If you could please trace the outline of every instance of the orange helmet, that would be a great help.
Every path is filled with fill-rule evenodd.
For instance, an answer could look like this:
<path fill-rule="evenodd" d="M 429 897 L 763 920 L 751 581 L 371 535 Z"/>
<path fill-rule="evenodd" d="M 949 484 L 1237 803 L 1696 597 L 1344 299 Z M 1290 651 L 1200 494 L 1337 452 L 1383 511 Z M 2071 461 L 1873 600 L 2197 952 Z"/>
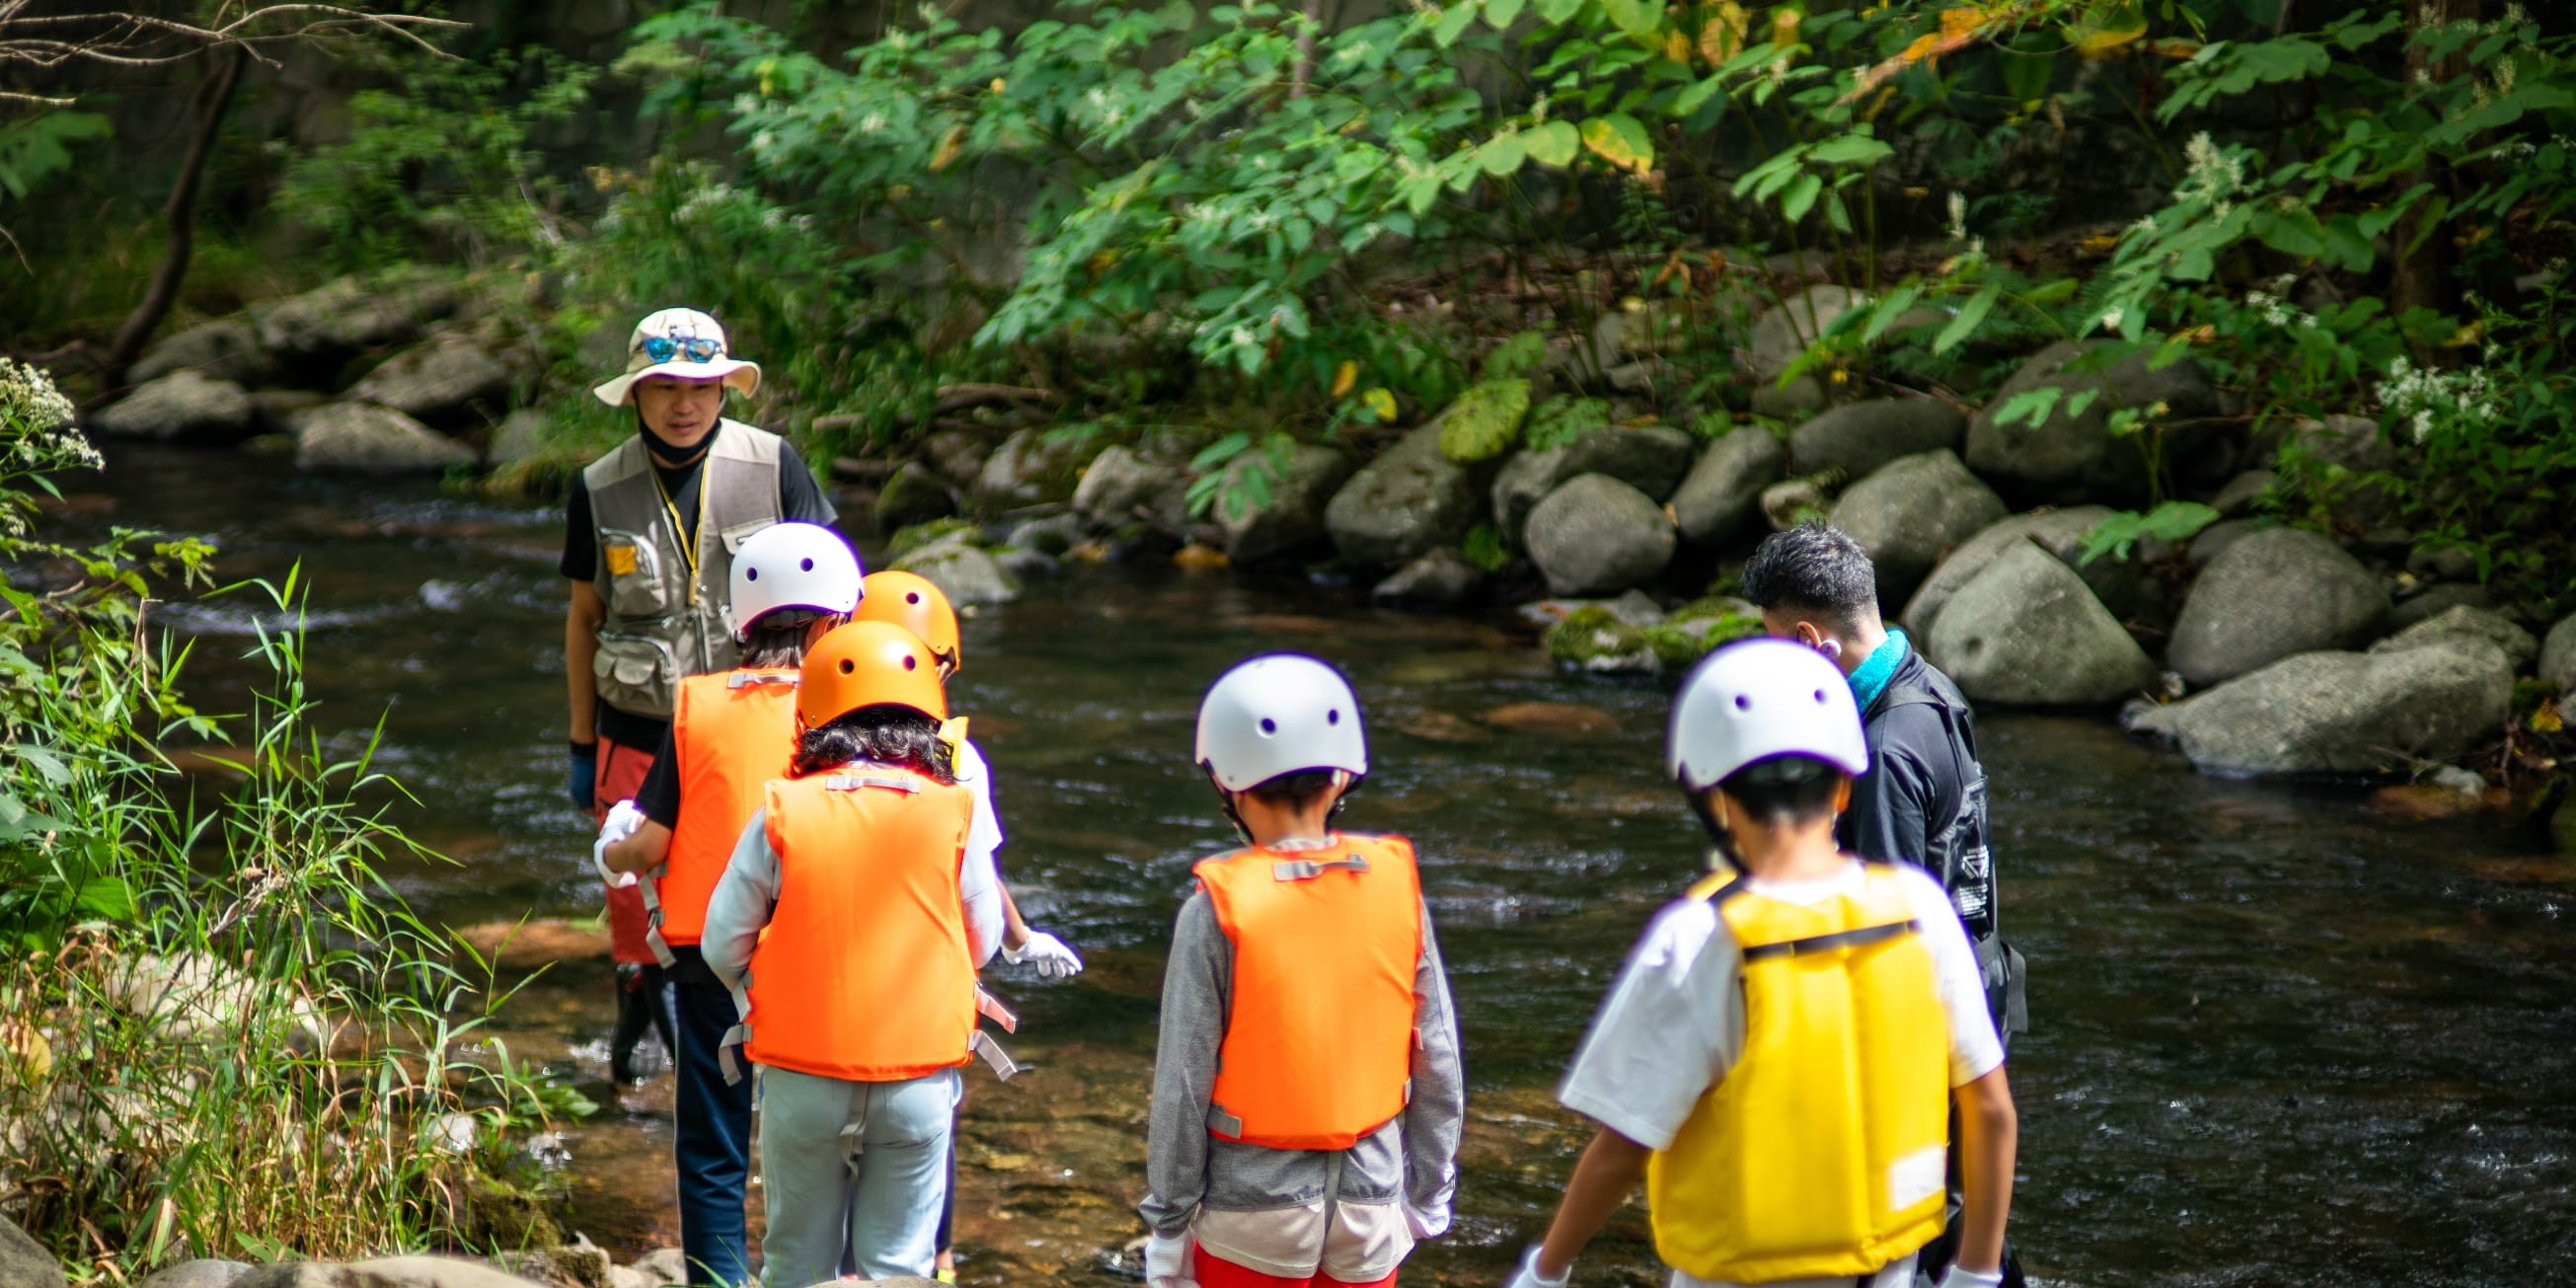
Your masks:
<path fill-rule="evenodd" d="M 947 709 L 936 661 L 921 640 L 906 629 L 881 621 L 851 621 L 828 632 L 804 657 L 797 696 L 797 711 L 800 729 L 817 729 L 850 712 L 874 705 L 893 704 L 911 708 L 935 719 L 946 720 Z"/>
<path fill-rule="evenodd" d="M 853 613 L 853 620 L 885 622 L 903 627 L 928 644 L 930 650 L 953 669 L 962 669 L 961 641 L 957 615 L 946 595 L 931 581 L 913 572 L 887 570 L 870 574 L 862 580 L 862 599 Z"/>

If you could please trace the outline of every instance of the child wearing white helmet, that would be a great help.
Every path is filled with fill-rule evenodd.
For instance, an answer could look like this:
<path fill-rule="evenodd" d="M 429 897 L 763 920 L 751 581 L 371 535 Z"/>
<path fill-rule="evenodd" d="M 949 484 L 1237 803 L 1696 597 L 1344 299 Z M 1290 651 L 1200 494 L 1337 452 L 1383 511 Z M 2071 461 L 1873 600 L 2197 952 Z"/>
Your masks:
<path fill-rule="evenodd" d="M 1331 819 L 1368 766 L 1359 703 L 1341 674 L 1317 658 L 1277 653 L 1239 664 L 1211 687 L 1198 714 L 1196 759 L 1248 847 L 1201 861 L 1177 922 L 1164 986 L 1149 1133 L 1147 1288 L 1262 1288 L 1390 1284 L 1415 1242 L 1448 1229 L 1464 1093 L 1451 1001 L 1410 841 L 1336 830 Z"/>
<path fill-rule="evenodd" d="M 709 901 L 747 821 L 761 807 L 766 783 L 788 776 L 796 739 L 795 698 L 806 648 L 848 619 L 862 596 L 862 567 L 847 543 L 829 527 L 781 522 L 754 533 L 734 552 L 726 616 L 742 655 L 736 669 L 682 679 L 658 752 L 632 799 L 615 803 L 594 847 L 602 874 L 612 887 L 633 888 L 647 909 L 647 943 L 664 975 L 661 1003 L 673 1023 L 676 1076 L 674 1143 L 683 1252 L 691 1285 L 748 1283 L 745 1212 L 752 1111 L 751 1087 L 726 1080 L 719 1055 L 725 1035 L 739 1019 L 733 994 L 709 969 L 699 948 Z"/>
<path fill-rule="evenodd" d="M 1941 886 L 1917 867 L 1855 859 L 1835 846 L 1833 828 L 1868 760 L 1852 690 L 1823 655 L 1783 639 L 1732 644 L 1701 662 L 1675 700 L 1667 764 L 1716 845 L 1715 871 L 1657 917 L 1634 950 L 1559 1090 L 1563 1104 L 1599 1122 L 1543 1242 L 1530 1247 L 1506 1288 L 1560 1288 L 1581 1248 L 1643 1178 L 1656 1242 L 1675 1288 L 1760 1284 L 1913 1288 L 1917 1250 L 1944 1229 L 1949 1101 L 1960 1114 L 1965 1203 L 1957 1255 L 1941 1288 L 1998 1285 L 2015 1153 L 2016 1117 L 1974 954 Z"/>

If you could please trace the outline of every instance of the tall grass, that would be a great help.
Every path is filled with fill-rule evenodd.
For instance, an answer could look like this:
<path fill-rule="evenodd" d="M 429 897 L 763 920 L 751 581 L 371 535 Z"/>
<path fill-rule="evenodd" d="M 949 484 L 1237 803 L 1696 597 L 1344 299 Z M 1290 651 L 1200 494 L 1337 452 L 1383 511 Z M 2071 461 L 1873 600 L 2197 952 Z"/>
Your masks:
<path fill-rule="evenodd" d="M 69 1262 L 76 1279 L 127 1281 L 183 1256 L 342 1258 L 391 1249 L 490 1246 L 496 1226 L 482 1210 L 521 1167 L 511 1137 L 569 1102 L 475 1031 L 507 997 L 482 961 L 421 923 L 378 870 L 384 858 L 421 853 L 382 814 L 398 787 L 371 768 L 377 733 L 343 749 L 315 730 L 297 576 L 212 592 L 264 596 L 271 612 L 252 652 L 268 677 L 249 714 L 220 720 L 189 709 L 175 687 L 186 654 L 151 631 L 147 608 L 158 591 L 203 589 L 208 548 L 125 533 L 78 552 L 28 537 L 29 490 L 48 489 L 40 470 L 94 462 L 74 433 L 16 416 L 0 390 L 0 595 L 0 745 L 0 1066 L 0 1209 Z M 166 747 L 176 739 L 224 747 L 190 757 L 201 772 L 182 776 Z"/>

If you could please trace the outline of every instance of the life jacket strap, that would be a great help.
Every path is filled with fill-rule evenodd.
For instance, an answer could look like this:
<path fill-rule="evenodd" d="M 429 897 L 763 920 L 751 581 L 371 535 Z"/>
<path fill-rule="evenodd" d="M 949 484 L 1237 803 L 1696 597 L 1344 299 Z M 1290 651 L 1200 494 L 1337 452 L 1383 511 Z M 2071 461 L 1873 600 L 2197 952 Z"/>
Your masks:
<path fill-rule="evenodd" d="M 981 1029 L 976 1029 L 969 1038 L 969 1051 L 983 1060 L 999 1080 L 1008 1081 L 1020 1072 L 1021 1067 L 1010 1057 L 997 1040 Z"/>
<path fill-rule="evenodd" d="M 656 872 L 643 874 L 636 884 L 647 914 L 646 942 L 661 967 L 667 969 L 676 965 L 676 958 L 661 933 L 664 917 L 663 907 L 658 897 L 658 872 L 667 871 L 667 863 L 656 868 Z"/>
<path fill-rule="evenodd" d="M 1329 871 L 1344 870 L 1363 874 L 1370 870 L 1367 860 L 1355 851 L 1343 859 L 1318 863 L 1312 860 L 1285 860 L 1274 862 L 1272 868 L 1274 881 L 1285 882 L 1313 879 Z"/>
<path fill-rule="evenodd" d="M 751 671 L 735 671 L 728 677 L 727 686 L 730 691 L 765 684 L 783 684 L 792 688 L 798 684 L 800 676 L 792 673 L 775 673 Z"/>
<path fill-rule="evenodd" d="M 1226 1110 L 1223 1106 L 1211 1103 L 1207 1116 L 1207 1126 L 1212 1134 L 1228 1139 L 1239 1140 L 1244 1132 L 1244 1124 L 1240 1117 Z"/>
<path fill-rule="evenodd" d="M 993 1021 L 1006 1032 L 1015 1033 L 1018 1017 L 1005 1004 L 978 985 L 975 992 L 976 1008 L 979 1014 Z"/>
<path fill-rule="evenodd" d="M 743 1077 L 737 1051 L 746 1045 L 751 1035 L 751 1027 L 746 1021 L 733 1026 L 724 1034 L 719 1047 L 719 1062 L 727 1086 L 738 1085 Z"/>
<path fill-rule="evenodd" d="M 825 780 L 825 789 L 833 791 L 856 791 L 871 787 L 881 788 L 908 794 L 918 793 L 920 786 L 911 780 L 886 776 L 858 774 L 835 774 Z"/>
<path fill-rule="evenodd" d="M 1791 957 L 1865 946 L 1921 932 L 1919 922 L 1909 919 L 1904 921 L 1864 927 L 1780 942 L 1747 946 L 1742 949 L 1743 960 L 1749 963 L 1779 957 Z"/>

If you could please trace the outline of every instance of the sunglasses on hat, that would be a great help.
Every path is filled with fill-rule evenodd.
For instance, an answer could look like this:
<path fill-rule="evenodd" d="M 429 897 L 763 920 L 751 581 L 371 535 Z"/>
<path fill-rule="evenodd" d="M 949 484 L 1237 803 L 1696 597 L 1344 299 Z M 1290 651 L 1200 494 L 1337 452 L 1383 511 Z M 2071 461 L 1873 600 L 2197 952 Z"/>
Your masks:
<path fill-rule="evenodd" d="M 651 336 L 644 339 L 638 347 L 652 362 L 661 363 L 684 357 L 686 361 L 697 363 L 713 362 L 724 354 L 722 341 L 711 338 L 694 338 L 680 339 L 664 336 Z"/>

